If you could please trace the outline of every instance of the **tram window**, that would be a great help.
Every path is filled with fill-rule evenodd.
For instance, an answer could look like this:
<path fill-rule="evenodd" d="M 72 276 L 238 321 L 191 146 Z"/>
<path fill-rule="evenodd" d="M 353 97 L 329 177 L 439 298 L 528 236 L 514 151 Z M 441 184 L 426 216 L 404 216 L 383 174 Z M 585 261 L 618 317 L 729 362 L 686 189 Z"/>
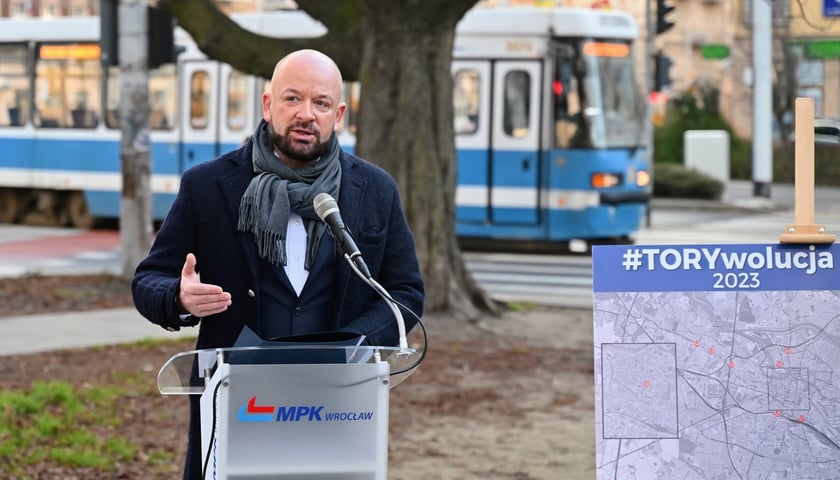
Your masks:
<path fill-rule="evenodd" d="M 227 126 L 232 131 L 240 131 L 244 129 L 247 123 L 247 110 L 246 103 L 248 100 L 248 83 L 247 76 L 241 72 L 237 71 L 231 71 L 228 80 L 227 111 Z"/>
<path fill-rule="evenodd" d="M 589 145 L 596 148 L 621 147 L 638 145 L 642 134 L 641 124 L 638 120 L 643 115 L 644 101 L 635 82 L 635 75 L 633 71 L 634 61 L 628 44 L 612 42 L 584 42 L 582 48 L 586 71 L 581 94 L 585 100 L 583 110 L 589 133 Z"/>
<path fill-rule="evenodd" d="M 552 45 L 555 64 L 552 86 L 554 98 L 553 104 L 554 132 L 554 148 L 591 148 L 590 129 L 585 113 L 590 105 L 587 101 L 587 64 L 581 58 L 579 42 L 571 42 L 559 40 Z"/>
<path fill-rule="evenodd" d="M 639 97 L 636 92 L 636 84 L 634 80 L 631 58 L 623 59 L 607 58 L 599 62 L 599 70 L 603 78 L 600 84 L 601 107 L 607 144 L 611 146 L 619 146 L 636 144 L 641 133 L 638 120 L 642 116 L 641 107 L 637 105 Z"/>
<path fill-rule="evenodd" d="M 99 122 L 98 114 L 100 107 L 100 83 L 101 69 L 99 56 L 100 52 L 99 46 L 95 44 L 68 44 L 64 45 L 41 45 L 35 72 L 35 93 L 36 123 L 43 128 L 95 128 Z"/>
<path fill-rule="evenodd" d="M 177 98 L 176 91 L 177 87 L 176 68 L 174 64 L 165 64 L 149 72 L 149 93 L 150 109 L 149 125 L 152 130 L 173 130 L 176 122 L 176 114 Z"/>
<path fill-rule="evenodd" d="M 471 69 L 461 69 L 456 72 L 454 80 L 453 91 L 454 123 L 454 128 L 455 134 L 471 134 L 476 132 L 479 126 L 480 90 L 480 80 L 478 71 Z"/>
<path fill-rule="evenodd" d="M 555 147 L 560 148 L 579 147 L 582 140 L 585 136 L 586 128 L 581 110 L 580 82 L 574 71 L 571 59 L 558 59 L 558 63 L 553 86 L 554 99 L 555 139 Z"/>
<path fill-rule="evenodd" d="M 505 133 L 516 138 L 522 138 L 528 135 L 530 127 L 529 123 L 530 103 L 530 74 L 526 71 L 510 71 L 505 75 L 504 92 L 504 102 L 503 123 Z"/>
<path fill-rule="evenodd" d="M 173 130 L 175 125 L 176 105 L 177 100 L 176 89 L 177 82 L 175 65 L 167 64 L 149 71 L 149 100 L 150 106 L 149 125 L 152 130 Z M 119 121 L 120 103 L 121 99 L 120 92 L 120 77 L 119 67 L 109 67 L 106 88 L 106 103 L 105 122 L 108 128 L 116 129 L 120 128 Z"/>
<path fill-rule="evenodd" d="M 193 128 L 200 129 L 206 128 L 209 123 L 210 82 L 210 78 L 208 73 L 204 71 L 197 71 L 192 74 L 190 85 L 190 124 Z"/>
<path fill-rule="evenodd" d="M 119 85 L 119 81 L 120 72 L 119 67 L 113 66 L 108 68 L 108 73 L 106 81 L 106 100 L 105 123 L 108 128 L 117 129 L 120 127 L 119 122 L 120 98 Z"/>
<path fill-rule="evenodd" d="M 0 49 L 0 127 L 21 126 L 28 120 L 29 99 L 29 82 L 27 77 L 26 46 L 22 45 L 2 45 Z"/>

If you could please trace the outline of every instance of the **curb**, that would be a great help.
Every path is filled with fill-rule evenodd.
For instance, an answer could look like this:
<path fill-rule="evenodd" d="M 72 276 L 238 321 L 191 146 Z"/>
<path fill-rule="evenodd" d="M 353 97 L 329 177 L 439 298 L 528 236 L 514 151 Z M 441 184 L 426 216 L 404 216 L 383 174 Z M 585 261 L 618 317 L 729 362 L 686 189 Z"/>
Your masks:
<path fill-rule="evenodd" d="M 128 343 L 151 339 L 165 339 L 194 338 L 197 334 L 197 329 L 185 328 L 178 332 L 169 332 L 145 319 L 133 308 L 116 308 L 110 309 L 25 315 L 0 317 L 0 356 L 93 347 L 97 346 Z"/>
<path fill-rule="evenodd" d="M 688 198 L 658 197 L 653 197 L 649 205 L 652 210 L 658 209 L 681 210 L 710 211 L 731 211 L 764 213 L 783 211 L 790 209 L 787 206 L 781 205 L 769 199 L 758 198 L 725 200 L 715 200 Z"/>

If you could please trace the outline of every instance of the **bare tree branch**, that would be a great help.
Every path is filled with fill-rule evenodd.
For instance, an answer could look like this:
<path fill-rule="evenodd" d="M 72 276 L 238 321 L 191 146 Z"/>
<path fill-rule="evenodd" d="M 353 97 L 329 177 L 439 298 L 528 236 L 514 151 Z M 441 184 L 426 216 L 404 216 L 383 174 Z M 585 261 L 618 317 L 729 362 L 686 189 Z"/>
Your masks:
<path fill-rule="evenodd" d="M 211 0 L 160 0 L 159 6 L 167 9 L 177 20 L 179 25 L 192 36 L 198 48 L 209 58 L 224 62 L 243 72 L 269 78 L 278 59 L 290 52 L 303 48 L 317 49 L 334 58 L 347 81 L 356 79 L 360 61 L 361 39 L 356 0 L 333 2 L 299 1 L 300 8 L 327 26 L 329 32 L 322 37 L 301 39 L 279 38 L 261 35 L 244 29 L 224 13 L 219 10 Z M 282 32 L 283 25 L 277 25 L 278 34 Z M 335 7 L 329 10 L 323 4 Z"/>

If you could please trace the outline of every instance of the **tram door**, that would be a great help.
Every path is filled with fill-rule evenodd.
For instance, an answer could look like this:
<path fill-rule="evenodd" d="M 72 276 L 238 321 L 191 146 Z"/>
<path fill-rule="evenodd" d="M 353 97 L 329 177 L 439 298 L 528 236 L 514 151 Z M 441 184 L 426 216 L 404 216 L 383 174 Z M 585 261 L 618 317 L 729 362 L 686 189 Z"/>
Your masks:
<path fill-rule="evenodd" d="M 220 71 L 220 66 L 217 62 L 201 61 L 188 61 L 183 63 L 180 89 L 182 93 L 180 103 L 181 116 L 179 114 L 182 136 L 182 164 L 181 173 L 199 163 L 213 159 L 220 153 L 218 121 L 219 113 L 219 94 L 218 90 Z"/>
<path fill-rule="evenodd" d="M 491 61 L 455 60 L 452 67 L 453 85 L 454 127 L 457 161 L 456 217 L 459 224 L 486 225 L 490 220 L 489 200 L 490 170 L 490 105 Z"/>
<path fill-rule="evenodd" d="M 456 201 L 456 217 L 462 232 L 477 233 L 470 224 L 477 228 L 509 225 L 514 226 L 532 226 L 538 223 L 539 191 L 539 108 L 541 64 L 535 61 L 455 60 L 453 64 L 453 79 L 454 127 L 458 161 Z"/>
<path fill-rule="evenodd" d="M 537 61 L 496 61 L 493 70 L 492 127 L 490 139 L 490 208 L 491 224 L 536 225 L 539 220 L 539 166 L 540 117 L 541 63 Z"/>

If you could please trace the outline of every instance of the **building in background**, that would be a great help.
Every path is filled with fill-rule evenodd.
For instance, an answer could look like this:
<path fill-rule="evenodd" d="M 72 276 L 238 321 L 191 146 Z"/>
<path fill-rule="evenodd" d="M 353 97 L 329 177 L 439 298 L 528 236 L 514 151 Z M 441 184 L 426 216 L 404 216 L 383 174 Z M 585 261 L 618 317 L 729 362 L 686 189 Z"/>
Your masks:
<path fill-rule="evenodd" d="M 752 26 L 752 0 L 666 0 L 674 9 L 669 16 L 675 27 L 654 38 L 652 51 L 663 51 L 674 63 L 669 73 L 673 81 L 668 92 L 671 97 L 696 87 L 711 86 L 720 90 L 720 109 L 740 137 L 748 139 L 752 136 L 753 33 Z M 803 2 L 799 0 L 773 0 L 772 5 L 773 69 L 774 109 L 789 132 L 792 128 L 793 114 L 792 99 L 798 96 L 814 97 L 817 117 L 840 118 L 840 21 L 840 7 L 833 10 L 829 7 L 840 2 L 833 0 Z M 632 11 L 644 26 L 646 1 L 631 0 L 611 0 L 611 7 Z M 655 20 L 656 0 L 649 0 Z M 580 6 L 587 2 L 577 1 Z"/>
<path fill-rule="evenodd" d="M 669 72 L 672 82 L 658 98 L 662 101 L 691 89 L 710 85 L 720 90 L 720 109 L 740 137 L 750 138 L 752 134 L 752 0 L 665 0 L 675 9 L 668 15 L 675 27 L 653 38 L 650 51 L 640 48 L 636 51 L 640 85 L 648 84 L 643 75 L 654 75 L 647 69 L 646 56 L 661 52 L 673 62 Z M 804 1 L 798 0 L 773 0 L 774 99 L 784 108 L 784 97 L 806 96 L 816 98 L 816 117 L 840 118 L 840 20 L 839 0 Z M 607 8 L 632 12 L 641 27 L 639 46 L 645 46 L 647 37 L 646 13 L 648 6 L 655 21 L 657 0 L 481 0 L 477 4 L 483 7 L 508 4 L 533 4 L 543 6 L 571 6 L 587 8 Z M 99 15 L 99 0 L 0 0 L 0 17 L 28 16 Z M 226 13 L 297 8 L 294 0 L 216 0 L 217 5 Z M 782 115 L 782 121 L 792 122 L 792 105 L 788 105 L 789 115 Z"/>
<path fill-rule="evenodd" d="M 827 6 L 840 3 L 834 0 L 808 1 L 773 1 L 773 31 L 774 101 L 777 109 L 784 94 L 815 98 L 815 116 L 820 117 L 840 118 L 840 21 L 840 7 L 832 12 Z M 751 96 L 752 14 L 752 0 L 736 0 L 734 12 L 737 21 L 733 46 L 732 71 L 733 99 L 731 107 L 732 118 L 749 120 L 752 113 L 752 104 L 744 98 Z M 790 125 L 793 121 L 793 103 L 785 106 L 789 112 L 782 121 Z"/>
<path fill-rule="evenodd" d="M 79 16 L 98 15 L 100 0 L 0 0 L 0 17 L 9 17 L 24 16 L 28 17 Z M 298 8 L 293 0 L 215 0 L 219 8 L 227 13 Z M 157 4 L 156 0 L 149 0 L 150 5 Z"/>
<path fill-rule="evenodd" d="M 45 17 L 60 16 L 76 16 L 97 15 L 99 11 L 99 0 L 0 0 L 0 17 L 37 16 Z"/>

